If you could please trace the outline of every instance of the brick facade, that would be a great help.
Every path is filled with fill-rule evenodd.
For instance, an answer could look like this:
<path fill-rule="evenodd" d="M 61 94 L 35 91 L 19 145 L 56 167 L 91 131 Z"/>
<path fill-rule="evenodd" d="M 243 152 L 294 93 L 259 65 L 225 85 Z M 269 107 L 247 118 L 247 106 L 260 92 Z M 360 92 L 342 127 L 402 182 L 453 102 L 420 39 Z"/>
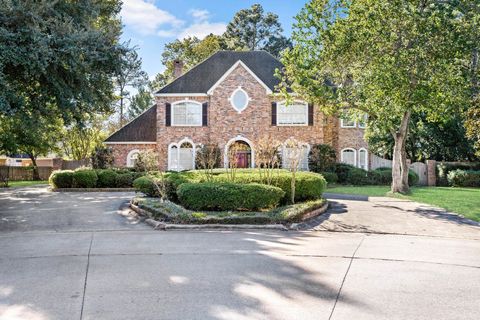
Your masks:
<path fill-rule="evenodd" d="M 347 147 L 358 148 L 366 147 L 362 129 L 346 129 L 340 128 L 338 117 L 325 117 L 318 109 L 314 107 L 313 126 L 280 126 L 272 125 L 272 102 L 278 101 L 273 95 L 267 94 L 266 90 L 242 65 L 238 65 L 215 89 L 212 94 L 205 96 L 182 96 L 156 97 L 157 109 L 157 145 L 124 145 L 116 144 L 111 146 L 114 150 L 115 164 L 119 166 L 125 165 L 128 152 L 134 149 L 157 149 L 159 156 L 159 165 L 161 170 L 166 170 L 168 166 L 168 146 L 172 143 L 177 143 L 186 138 L 197 144 L 213 143 L 218 145 L 223 152 L 228 142 L 237 137 L 250 141 L 253 150 L 257 141 L 264 137 L 272 137 L 282 143 L 292 136 L 297 140 L 310 145 L 321 143 L 328 143 L 334 146 L 340 159 L 340 149 Z M 194 127 L 186 127 L 166 126 L 165 115 L 166 104 L 185 100 L 193 100 L 201 103 L 208 102 L 208 126 Z M 248 106 L 242 112 L 238 112 L 232 106 L 229 99 L 233 92 L 240 87 L 246 91 L 250 99 Z"/>
<path fill-rule="evenodd" d="M 115 167 L 127 167 L 127 156 L 131 151 L 136 150 L 142 151 L 145 150 L 156 150 L 156 144 L 110 144 L 109 147 L 113 150 L 114 164 Z"/>

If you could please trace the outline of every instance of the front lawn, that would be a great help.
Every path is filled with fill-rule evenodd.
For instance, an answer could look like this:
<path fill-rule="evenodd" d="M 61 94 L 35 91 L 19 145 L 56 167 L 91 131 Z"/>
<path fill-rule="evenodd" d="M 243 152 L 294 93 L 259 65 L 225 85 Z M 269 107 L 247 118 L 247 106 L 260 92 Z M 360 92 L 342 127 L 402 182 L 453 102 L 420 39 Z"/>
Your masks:
<path fill-rule="evenodd" d="M 43 181 L 43 180 L 41 181 L 9 181 L 8 185 L 10 186 L 8 187 L 25 187 L 37 185 L 41 185 L 48 184 L 48 181 Z"/>
<path fill-rule="evenodd" d="M 398 195 L 397 197 L 411 200 L 436 206 L 443 208 L 449 211 L 458 213 L 468 218 L 476 221 L 480 221 L 480 188 L 463 188 L 441 187 L 412 187 L 410 195 Z M 353 194 L 371 196 L 387 196 L 387 192 L 391 189 L 387 186 L 334 186 L 327 189 L 327 192 L 346 194 Z"/>

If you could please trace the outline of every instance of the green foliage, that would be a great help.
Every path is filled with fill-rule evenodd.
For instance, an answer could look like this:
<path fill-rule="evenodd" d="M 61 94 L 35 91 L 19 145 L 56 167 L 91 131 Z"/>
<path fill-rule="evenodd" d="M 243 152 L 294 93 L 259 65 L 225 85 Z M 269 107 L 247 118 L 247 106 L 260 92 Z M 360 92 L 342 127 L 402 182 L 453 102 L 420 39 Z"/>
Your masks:
<path fill-rule="evenodd" d="M 189 209 L 198 210 L 245 210 L 249 211 L 263 209 L 273 208 L 277 206 L 285 193 L 282 189 L 276 187 L 254 183 L 246 184 L 220 183 L 185 183 L 179 186 L 177 191 L 179 199 L 182 205 Z"/>
<path fill-rule="evenodd" d="M 241 10 L 236 13 L 231 22 L 227 25 L 227 29 L 223 36 L 225 42 L 228 49 L 233 50 L 266 50 L 275 56 L 279 56 L 280 52 L 291 45 L 290 41 L 282 35 L 283 30 L 276 14 L 270 13 L 264 13 L 263 7 L 259 4 L 254 4 L 250 8 Z"/>
<path fill-rule="evenodd" d="M 351 165 L 346 164 L 342 163 L 338 163 L 334 165 L 334 170 L 337 175 L 338 179 L 338 183 L 339 183 L 343 184 L 348 182 L 349 176 L 350 171 L 357 169 L 357 168 Z"/>
<path fill-rule="evenodd" d="M 447 177 L 449 185 L 455 187 L 480 187 L 480 171 L 469 171 L 458 169 L 449 172 Z"/>
<path fill-rule="evenodd" d="M 98 178 L 97 185 L 98 188 L 115 188 L 116 186 L 117 173 L 114 170 L 110 169 L 98 169 L 100 170 L 96 170 Z"/>
<path fill-rule="evenodd" d="M 90 169 L 85 169 L 82 168 L 75 170 L 73 174 L 73 178 L 72 187 L 77 188 L 94 188 L 98 185 L 97 184 L 98 177 L 95 171 Z"/>
<path fill-rule="evenodd" d="M 437 180 L 437 186 L 445 186 L 449 185 L 447 177 L 450 172 L 458 169 L 468 171 L 476 171 L 480 170 L 480 162 L 448 163 L 442 162 L 437 164 L 436 172 Z"/>
<path fill-rule="evenodd" d="M 138 177 L 132 172 L 129 172 L 125 173 L 119 173 L 116 177 L 115 184 L 117 188 L 129 188 L 133 186 L 133 181 Z"/>
<path fill-rule="evenodd" d="M 49 178 L 49 184 L 54 188 L 71 188 L 73 184 L 73 176 L 74 172 L 70 170 L 57 170 L 53 171 Z"/>
<path fill-rule="evenodd" d="M 335 150 L 331 145 L 325 144 L 314 144 L 311 148 L 309 155 L 309 167 L 311 171 L 319 173 L 332 170 L 336 162 L 336 154 Z"/>
<path fill-rule="evenodd" d="M 91 156 L 92 167 L 96 169 L 104 169 L 112 167 L 114 162 L 113 152 L 111 148 L 106 147 L 102 146 L 97 146 Z"/>
<path fill-rule="evenodd" d="M 134 170 L 138 172 L 145 172 L 154 170 L 158 168 L 158 155 L 152 150 L 143 150 L 138 153 L 137 161 L 136 159 L 134 166 Z"/>
<path fill-rule="evenodd" d="M 321 172 L 320 174 L 324 177 L 328 184 L 334 184 L 338 182 L 338 177 L 336 173 L 332 172 Z"/>
<path fill-rule="evenodd" d="M 154 101 L 152 94 L 148 89 L 142 87 L 138 89 L 138 92 L 131 99 L 130 104 L 128 108 L 128 119 L 132 120 L 137 117 L 153 105 Z"/>
<path fill-rule="evenodd" d="M 152 180 L 152 177 L 147 176 L 143 176 L 138 178 L 133 181 L 133 186 L 137 192 L 141 192 L 146 195 L 150 197 L 159 197 L 159 193 Z"/>

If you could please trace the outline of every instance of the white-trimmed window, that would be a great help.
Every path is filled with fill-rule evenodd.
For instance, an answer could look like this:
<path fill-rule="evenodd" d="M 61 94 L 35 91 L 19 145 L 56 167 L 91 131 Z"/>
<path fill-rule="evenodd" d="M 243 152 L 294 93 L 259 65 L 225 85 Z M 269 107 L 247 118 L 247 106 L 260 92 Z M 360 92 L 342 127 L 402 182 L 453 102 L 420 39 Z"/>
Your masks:
<path fill-rule="evenodd" d="M 362 149 L 358 150 L 358 166 L 359 168 L 364 170 L 368 170 L 368 153 L 367 149 L 363 148 L 360 148 Z"/>
<path fill-rule="evenodd" d="M 202 126 L 202 104 L 198 102 L 194 101 L 183 101 L 172 104 L 172 126 Z"/>
<path fill-rule="evenodd" d="M 308 157 L 310 150 L 310 145 L 306 144 L 302 146 L 301 155 L 298 165 L 297 169 L 303 171 L 307 171 L 309 170 L 308 161 Z M 293 152 L 292 148 L 282 147 L 282 152 L 281 156 L 282 162 L 282 168 L 286 169 L 290 169 L 289 153 Z"/>
<path fill-rule="evenodd" d="M 366 113 L 358 123 L 358 127 L 363 129 L 366 128 L 367 121 L 368 117 Z"/>
<path fill-rule="evenodd" d="M 251 99 L 248 95 L 248 93 L 240 87 L 238 87 L 232 94 L 229 99 L 230 102 L 233 108 L 240 113 L 242 111 L 248 106 L 249 102 Z"/>
<path fill-rule="evenodd" d="M 356 150 L 351 148 L 347 148 L 342 150 L 341 151 L 341 162 L 347 164 L 354 166 L 358 166 L 356 164 Z"/>
<path fill-rule="evenodd" d="M 354 128 L 356 127 L 356 123 L 355 119 L 353 119 L 347 116 L 343 116 L 345 117 L 340 119 L 342 129 L 343 128 Z"/>
<path fill-rule="evenodd" d="M 136 150 L 132 150 L 128 153 L 126 161 L 127 167 L 134 167 L 135 165 L 136 160 L 138 159 L 139 151 L 140 150 L 134 149 Z"/>
<path fill-rule="evenodd" d="M 185 139 L 178 143 L 173 143 L 169 145 L 168 152 L 168 169 L 171 170 L 176 171 L 193 170 L 195 167 L 195 145 L 189 140 Z"/>
<path fill-rule="evenodd" d="M 296 125 L 300 126 L 304 125 L 308 125 L 308 104 L 300 101 L 296 101 L 291 104 L 287 106 L 286 102 L 281 102 L 277 103 L 277 125 Z"/>

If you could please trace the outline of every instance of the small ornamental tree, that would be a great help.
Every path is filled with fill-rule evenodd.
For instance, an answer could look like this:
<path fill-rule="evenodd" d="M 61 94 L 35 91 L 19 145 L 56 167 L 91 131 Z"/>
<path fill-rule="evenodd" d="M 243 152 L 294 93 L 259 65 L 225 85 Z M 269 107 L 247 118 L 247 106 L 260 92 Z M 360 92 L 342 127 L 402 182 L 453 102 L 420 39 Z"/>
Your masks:
<path fill-rule="evenodd" d="M 317 144 L 312 146 L 309 155 L 309 167 L 311 171 L 319 173 L 323 172 L 328 171 L 335 165 L 336 161 L 336 153 L 332 146 L 325 144 Z"/>
<path fill-rule="evenodd" d="M 152 171 L 158 169 L 158 159 L 157 155 L 154 151 L 150 150 L 143 150 L 138 152 L 138 155 L 136 160 L 134 166 L 135 171 L 141 172 L 145 172 Z"/>
<path fill-rule="evenodd" d="M 213 181 L 213 169 L 221 167 L 221 153 L 220 149 L 218 145 L 212 144 L 207 144 L 202 146 L 197 150 L 196 155 L 196 168 L 204 170 L 206 177 L 207 181 Z"/>
<path fill-rule="evenodd" d="M 267 136 L 259 139 L 255 147 L 255 158 L 257 166 L 263 181 L 265 182 L 265 184 L 271 185 L 273 181 L 273 176 L 276 168 L 280 167 L 280 159 L 278 151 L 280 147 L 280 142 L 269 136 Z"/>
<path fill-rule="evenodd" d="M 283 55 L 284 71 L 283 91 L 287 95 L 287 87 L 322 108 L 323 112 L 334 113 L 349 110 L 354 114 L 367 113 L 369 118 L 368 131 L 378 127 L 388 130 L 394 139 L 392 181 L 391 192 L 409 192 L 407 161 L 405 147 L 411 115 L 415 113 L 424 113 L 429 120 L 438 120 L 451 113 L 458 112 L 459 108 L 471 101 L 467 88 L 466 67 L 472 53 L 465 49 L 473 34 L 479 34 L 478 28 L 465 28 L 467 18 L 473 10 L 477 13 L 473 16 L 478 17 L 478 5 L 473 1 L 439 1 L 435 0 L 389 1 L 358 0 L 354 1 L 333 0 L 310 0 L 297 16 L 292 36 L 294 46 Z"/>
<path fill-rule="evenodd" d="M 290 170 L 292 175 L 291 184 L 291 202 L 295 204 L 295 195 L 296 179 L 296 175 L 302 155 L 303 151 L 303 147 L 301 143 L 294 138 L 290 138 L 285 142 L 284 146 L 285 150 L 284 155 L 284 160 L 288 166 Z"/>
<path fill-rule="evenodd" d="M 114 162 L 113 152 L 111 148 L 101 146 L 98 147 L 97 146 L 91 156 L 91 160 L 92 166 L 95 169 L 105 169 L 109 168 L 113 166 Z"/>

